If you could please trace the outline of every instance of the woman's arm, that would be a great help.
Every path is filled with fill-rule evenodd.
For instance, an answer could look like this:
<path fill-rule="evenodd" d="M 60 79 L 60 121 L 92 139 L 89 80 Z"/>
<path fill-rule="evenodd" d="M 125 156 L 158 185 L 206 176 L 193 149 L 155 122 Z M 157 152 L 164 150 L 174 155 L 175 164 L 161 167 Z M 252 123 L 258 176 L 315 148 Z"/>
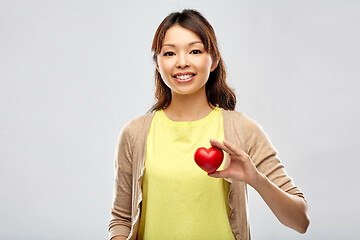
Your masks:
<path fill-rule="evenodd" d="M 112 238 L 110 239 L 112 240 L 125 240 L 128 238 L 125 236 L 116 236 Z"/>
<path fill-rule="evenodd" d="M 305 201 L 301 198 L 295 195 L 288 194 L 279 188 L 273 183 L 265 176 L 262 174 L 258 174 L 258 179 L 256 184 L 252 186 L 261 196 L 266 203 L 281 223 L 301 233 L 305 233 L 308 227 L 310 222 L 309 217 L 307 214 L 307 205 Z"/>
<path fill-rule="evenodd" d="M 114 194 L 113 202 L 111 208 L 111 219 L 109 223 L 109 228 L 110 238 L 117 240 L 117 238 L 129 235 L 131 229 L 132 189 L 132 141 L 130 128 L 129 124 L 122 129 L 119 137 L 115 155 L 115 173 Z"/>
<path fill-rule="evenodd" d="M 307 206 L 305 200 L 299 197 L 285 192 L 268 179 L 264 174 L 260 173 L 254 164 L 249 155 L 240 149 L 225 141 L 222 143 L 211 139 L 210 142 L 213 146 L 217 147 L 225 151 L 229 154 L 231 160 L 228 168 L 227 169 L 209 174 L 209 176 L 219 178 L 231 178 L 235 180 L 245 182 L 254 188 L 261 196 L 281 223 L 301 233 L 305 233 L 309 224 L 309 218 L 307 214 Z"/>

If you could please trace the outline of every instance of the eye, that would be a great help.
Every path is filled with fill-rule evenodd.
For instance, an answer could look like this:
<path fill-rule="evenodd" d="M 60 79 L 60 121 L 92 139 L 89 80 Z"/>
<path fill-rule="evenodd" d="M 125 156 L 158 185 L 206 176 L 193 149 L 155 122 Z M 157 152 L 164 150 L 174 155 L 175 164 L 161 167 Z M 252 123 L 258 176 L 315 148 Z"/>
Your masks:
<path fill-rule="evenodd" d="M 169 52 L 166 52 L 162 55 L 165 56 L 173 56 L 174 54 L 174 52 L 173 52 L 167 51 Z"/>
<path fill-rule="evenodd" d="M 200 54 L 202 52 L 199 50 L 193 50 L 192 49 L 191 54 Z"/>

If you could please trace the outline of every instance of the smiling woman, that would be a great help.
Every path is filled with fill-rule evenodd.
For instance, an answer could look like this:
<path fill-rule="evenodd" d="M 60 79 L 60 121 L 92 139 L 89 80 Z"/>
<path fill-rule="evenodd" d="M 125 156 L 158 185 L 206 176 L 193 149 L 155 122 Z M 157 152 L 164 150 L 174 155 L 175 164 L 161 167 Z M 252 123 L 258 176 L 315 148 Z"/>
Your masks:
<path fill-rule="evenodd" d="M 178 94 L 190 94 L 194 96 L 198 95 L 198 97 L 202 96 L 207 103 L 205 91 L 205 85 L 209 77 L 210 72 L 214 70 L 217 64 L 217 62 L 212 61 L 211 55 L 206 51 L 202 42 L 198 35 L 191 31 L 178 25 L 175 25 L 169 28 L 165 36 L 163 47 L 156 60 L 157 64 L 157 69 L 161 76 L 164 82 L 171 91 L 172 95 L 172 99 L 176 98 Z"/>
<path fill-rule="evenodd" d="M 157 65 L 157 69 L 155 72 L 155 81 L 156 87 L 155 98 L 159 101 L 150 109 L 153 111 L 164 109 L 169 106 L 173 96 L 170 86 L 167 85 L 161 74 L 160 63 L 162 57 L 169 56 L 173 56 L 178 68 L 174 74 L 184 72 L 191 72 L 186 64 L 193 63 L 189 60 L 193 59 L 204 60 L 208 69 L 209 75 L 206 81 L 205 90 L 207 101 L 213 106 L 218 105 L 227 110 L 234 110 L 236 103 L 236 97 L 233 91 L 228 86 L 226 82 L 226 71 L 217 45 L 217 41 L 214 30 L 210 24 L 201 14 L 196 11 L 190 10 L 185 10 L 182 12 L 176 12 L 169 15 L 159 26 L 155 34 L 152 46 L 152 51 L 154 52 L 153 59 Z M 203 59 L 211 57 L 211 64 Z M 201 55 L 196 57 L 190 55 Z M 175 50 L 180 51 L 178 54 Z M 186 63 L 180 61 L 188 61 Z M 180 65 L 185 64 L 185 67 Z"/>
<path fill-rule="evenodd" d="M 157 29 L 152 46 L 156 65 L 155 76 L 157 102 L 147 114 L 132 121 L 123 128 L 118 142 L 115 166 L 115 189 L 109 228 L 110 236 L 113 240 L 128 239 L 250 239 L 250 229 L 247 206 L 247 184 L 258 192 L 281 223 L 301 233 L 305 232 L 309 223 L 304 195 L 287 174 L 267 136 L 259 125 L 243 113 L 235 111 L 236 100 L 235 93 L 226 85 L 226 72 L 218 48 L 213 28 L 201 14 L 193 9 L 173 13 L 166 17 Z M 217 171 L 206 174 L 194 161 L 194 154 L 200 147 L 214 147 L 225 152 L 225 160 Z"/>

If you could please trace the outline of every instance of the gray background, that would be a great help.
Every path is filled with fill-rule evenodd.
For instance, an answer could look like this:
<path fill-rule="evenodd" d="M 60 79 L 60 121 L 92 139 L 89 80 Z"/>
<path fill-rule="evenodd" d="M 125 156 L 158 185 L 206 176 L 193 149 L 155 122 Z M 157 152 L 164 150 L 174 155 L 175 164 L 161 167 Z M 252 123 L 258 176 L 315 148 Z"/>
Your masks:
<path fill-rule="evenodd" d="M 288 172 L 305 193 L 310 207 L 311 224 L 306 235 L 301 235 L 281 225 L 256 193 L 250 189 L 250 213 L 253 239 L 358 239 L 360 235 L 358 197 L 359 141 L 360 131 L 357 124 L 360 120 L 359 104 L 359 27 L 360 1 L 238 1 L 142 1 L 39 1 L 0 1 L 0 6 L 0 212 L 0 239 L 106 239 L 113 184 L 113 157 L 119 130 L 130 120 L 146 112 L 153 103 L 153 65 L 150 49 L 154 32 L 163 18 L 172 11 L 190 7 L 200 10 L 215 28 L 224 60 L 228 70 L 228 82 L 236 91 L 238 98 L 237 110 L 243 111 L 262 125 L 277 149 Z"/>

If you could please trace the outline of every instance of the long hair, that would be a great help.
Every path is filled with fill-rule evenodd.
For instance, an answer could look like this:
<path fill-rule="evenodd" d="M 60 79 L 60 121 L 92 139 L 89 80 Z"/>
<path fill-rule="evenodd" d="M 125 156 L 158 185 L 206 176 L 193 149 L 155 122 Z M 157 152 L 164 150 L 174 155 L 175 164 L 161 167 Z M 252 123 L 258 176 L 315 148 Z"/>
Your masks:
<path fill-rule="evenodd" d="M 181 12 L 174 12 L 168 15 L 161 23 L 157 29 L 152 43 L 153 59 L 156 64 L 158 54 L 160 54 L 165 36 L 167 30 L 174 25 L 177 24 L 196 33 L 201 39 L 207 52 L 211 55 L 213 62 L 218 62 L 218 64 L 214 71 L 211 72 L 205 87 L 208 102 L 215 106 L 218 106 L 227 110 L 234 110 L 236 103 L 236 96 L 233 90 L 229 88 L 226 82 L 226 70 L 217 45 L 217 42 L 214 30 L 208 21 L 198 11 L 190 9 L 186 9 Z M 172 95 L 171 94 L 171 89 L 164 83 L 157 69 L 155 71 L 155 86 L 156 84 L 155 98 L 157 101 L 150 110 L 150 112 L 166 108 L 171 102 Z"/>

